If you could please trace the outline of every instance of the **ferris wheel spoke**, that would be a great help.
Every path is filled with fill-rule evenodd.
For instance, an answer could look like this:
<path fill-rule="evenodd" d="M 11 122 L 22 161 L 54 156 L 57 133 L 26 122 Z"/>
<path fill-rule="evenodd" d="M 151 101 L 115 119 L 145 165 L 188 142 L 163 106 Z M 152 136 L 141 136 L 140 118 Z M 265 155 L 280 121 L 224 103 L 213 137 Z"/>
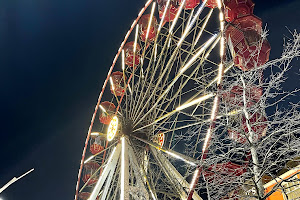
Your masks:
<path fill-rule="evenodd" d="M 172 33 L 172 31 L 169 31 L 169 34 L 166 40 L 169 40 L 170 38 L 170 33 Z M 174 54 L 176 51 L 175 49 L 175 51 L 172 56 L 175 57 L 173 56 L 177 54 Z M 160 83 L 160 81 L 158 81 L 156 82 Z M 159 61 L 157 65 L 160 63 Z M 174 20 L 173 25 L 175 22 Z M 160 59 L 158 60 L 161 60 L 161 56 Z M 149 81 L 152 82 L 152 81 L 153 80 Z M 173 29 L 172 27 L 171 29 Z M 174 37 L 173 35 L 172 37 Z M 172 60 L 171 58 L 170 60 Z M 138 108 L 137 110 L 139 110 Z M 166 44 L 166 43 L 165 42 L 165 44 Z M 165 48 L 165 47 L 164 46 L 164 48 Z M 162 53 L 161 54 L 162 56 Z M 165 58 L 166 58 L 166 57 L 165 56 Z M 168 64 L 167 63 L 167 65 L 168 65 Z M 167 68 L 167 67 L 166 66 L 166 68 Z M 163 72 L 163 74 L 164 74 L 164 73 Z M 166 77 L 167 77 L 167 76 L 166 75 Z M 142 100 L 142 102 L 143 102 L 143 101 Z"/>
<path fill-rule="evenodd" d="M 169 160 L 156 149 L 154 147 L 150 146 L 150 149 L 155 158 L 158 162 L 160 166 L 163 170 L 168 179 L 173 183 L 172 186 L 175 187 L 175 191 L 177 191 L 181 198 L 186 199 L 188 190 L 189 187 L 190 189 L 190 185 L 185 179 L 169 161 Z M 196 193 L 194 193 L 193 198 L 197 200 L 202 200 L 202 198 Z"/>
<path fill-rule="evenodd" d="M 182 11 L 185 3 L 186 1 L 187 0 L 183 0 L 180 5 L 175 17 L 169 30 L 169 33 L 172 34 L 175 27 Z"/>
<path fill-rule="evenodd" d="M 179 72 L 175 77 L 171 83 L 167 86 L 165 90 L 162 94 L 157 100 L 154 104 L 140 119 L 139 118 L 144 110 L 145 108 L 145 106 L 142 108 L 140 112 L 141 112 L 137 117 L 138 121 L 137 122 L 135 121 L 134 127 L 146 117 L 157 105 L 161 100 L 169 91 L 178 79 L 186 70 L 192 66 L 192 65 L 203 52 L 219 37 L 216 33 L 215 35 L 210 38 L 206 43 L 204 43 L 198 52 L 183 66 L 182 67 Z M 169 61 L 167 65 L 166 66 L 165 72 L 168 67 L 168 64 L 171 62 Z M 150 97 L 146 103 L 146 104 L 149 103 L 150 99 Z M 174 55 L 173 53 L 172 57 Z M 172 60 L 171 58 L 169 59 Z M 159 81 L 160 82 L 161 78 Z M 153 95 L 152 93 L 151 95 Z"/>
<path fill-rule="evenodd" d="M 187 36 L 195 23 L 199 18 L 199 16 L 202 12 L 204 8 L 205 4 L 205 3 L 204 1 L 198 9 L 195 15 L 190 23 L 189 22 L 186 28 L 183 33 L 183 34 L 180 39 L 178 43 L 177 42 L 177 46 L 181 46 L 181 45 L 183 41 Z"/>
<path fill-rule="evenodd" d="M 151 123 L 133 130 L 133 132 L 136 132 L 141 130 L 158 123 L 159 122 L 163 120 L 165 120 L 176 113 L 177 113 L 185 109 L 194 105 L 196 105 L 214 96 L 214 94 L 212 93 L 205 95 L 193 100 L 194 101 L 190 101 L 183 104 L 172 111 L 166 114 L 155 120 Z M 162 124 L 166 122 L 167 121 L 164 121 L 160 123 Z M 194 118 L 197 120 L 199 120 L 196 117 Z"/>
<path fill-rule="evenodd" d="M 131 88 L 134 89 L 134 85 L 135 73 L 135 63 L 136 51 L 138 40 L 138 36 L 139 28 L 138 23 L 136 27 L 135 38 L 134 42 L 133 57 L 133 64 L 131 77 L 133 78 L 129 81 L 132 81 L 128 83 L 129 86 L 131 82 Z M 133 99 L 133 93 L 130 93 L 130 108 L 132 107 Z"/>
<path fill-rule="evenodd" d="M 215 77 L 209 84 L 204 87 L 204 89 L 200 90 L 193 95 L 188 101 L 190 101 L 194 99 L 205 91 L 205 89 L 206 89 L 216 83 L 217 83 L 218 79 L 218 77 Z M 224 73 L 228 72 L 234 65 L 234 63 L 232 62 L 228 64 L 225 68 Z"/>
<path fill-rule="evenodd" d="M 196 166 L 198 162 L 196 159 L 189 157 L 185 155 L 179 153 L 173 150 L 169 149 L 168 149 L 157 144 L 150 141 L 145 140 L 136 136 L 131 136 L 134 138 L 159 150 L 160 151 L 162 151 L 175 158 L 183 161 L 192 166 Z"/>
<path fill-rule="evenodd" d="M 176 131 L 177 130 L 185 129 L 190 127 L 194 127 L 204 123 L 208 123 L 210 121 L 206 120 L 205 121 L 201 121 L 193 123 L 187 125 L 181 126 L 175 127 L 177 128 L 170 129 L 167 131 L 162 132 L 163 134 L 167 134 L 167 133 Z"/>
<path fill-rule="evenodd" d="M 141 115 L 145 109 L 147 105 L 148 105 L 154 94 L 154 93 L 158 87 L 160 85 L 163 78 L 168 71 L 170 72 L 170 68 L 169 67 L 172 59 L 170 59 L 170 60 L 166 66 L 165 68 L 160 75 L 160 76 L 155 86 L 154 90 L 155 91 L 151 93 L 148 98 L 145 102 L 146 103 L 144 103 L 145 97 L 148 95 L 144 95 L 146 96 L 142 99 L 140 106 L 139 104 L 139 108 L 141 106 L 143 107 L 141 109 L 137 109 L 137 113 L 138 111 L 139 113 L 135 118 L 135 119 L 139 119 Z M 146 94 L 148 93 L 149 89 L 147 89 Z M 145 105 L 143 106 L 142 106 L 143 104 Z M 144 117 L 141 118 L 144 119 Z M 136 120 L 133 121 L 136 122 Z M 139 122 L 141 121 L 140 119 Z"/>
<path fill-rule="evenodd" d="M 197 115 L 192 115 L 188 113 L 182 112 L 184 111 L 181 111 L 177 112 L 177 117 L 179 114 L 184 115 L 190 118 L 190 119 L 194 119 L 193 121 L 191 120 L 185 120 L 181 122 L 188 123 L 190 124 L 188 125 L 182 126 L 182 127 L 178 125 L 176 128 L 161 128 L 168 131 L 165 132 L 174 132 L 174 131 L 183 129 L 188 127 L 192 127 L 198 125 L 200 120 L 200 123 L 206 123 L 210 121 L 205 120 L 201 120 L 201 118 L 204 118 L 204 115 L 196 116 Z M 170 116 L 166 116 L 162 121 L 158 122 L 155 123 L 156 126 L 160 127 L 164 124 L 167 124 L 167 120 L 172 120 L 174 119 L 170 119 Z M 180 122 L 174 121 L 174 123 L 178 123 Z M 173 114 L 172 112 L 171 114 Z M 209 116 L 208 114 L 207 116 Z M 165 133 L 164 131 L 163 133 Z"/>
<path fill-rule="evenodd" d="M 133 108 L 132 106 L 132 110 L 135 111 L 137 111 L 133 113 L 133 117 L 134 115 L 135 117 L 136 113 L 139 109 L 137 109 L 141 106 L 142 102 L 147 95 L 149 90 L 149 89 L 153 88 L 148 86 L 152 83 L 153 79 L 148 82 L 148 75 L 150 74 L 151 66 L 153 65 L 151 65 L 153 61 L 153 57 L 155 52 L 153 50 L 152 53 L 151 58 L 148 65 L 148 66 L 146 70 L 146 76 L 144 77 L 141 76 L 138 78 L 142 79 L 142 84 L 140 88 L 139 89 L 139 84 L 137 89 L 140 91 L 140 92 L 141 93 L 136 95 L 135 104 Z M 151 72 L 153 74 L 157 73 L 156 72 L 156 70 Z"/>
<path fill-rule="evenodd" d="M 160 117 L 162 116 L 165 111 L 166 113 L 167 108 L 171 105 L 171 103 L 179 97 L 184 94 L 184 93 L 180 95 L 179 94 L 180 92 L 181 94 L 183 90 L 182 90 L 192 78 L 192 77 L 198 70 L 201 65 L 202 65 L 203 61 L 201 62 L 197 65 L 197 66 L 191 73 L 189 76 L 182 74 L 183 77 L 182 78 L 185 76 L 186 76 L 186 79 L 183 83 L 182 80 L 180 86 L 177 87 L 179 88 L 173 96 L 172 94 L 172 98 L 169 100 L 166 101 L 168 102 L 164 109 L 162 109 L 163 111 Z M 161 106 L 158 108 L 161 109 Z M 164 103 L 160 104 L 163 105 L 163 104 Z M 166 100 L 165 98 L 164 100 Z M 178 103 L 180 103 L 179 101 Z"/>
<path fill-rule="evenodd" d="M 212 14 L 214 9 L 212 7 L 207 15 L 206 14 L 205 20 L 202 25 L 198 34 L 195 40 L 194 46 L 196 46 L 199 40 L 202 35 L 204 30 L 205 30 L 207 24 Z"/>
<path fill-rule="evenodd" d="M 154 121 L 156 123 L 162 120 L 167 117 L 169 117 L 175 113 L 190 107 L 198 104 L 214 96 L 214 94 L 212 93 L 205 95 L 198 98 L 192 101 L 187 102 L 183 104 L 180 106 L 179 106 L 174 110 L 162 116 Z"/>
<path fill-rule="evenodd" d="M 145 126 L 139 128 L 133 131 L 138 131 L 150 126 L 156 123 L 157 121 L 155 120 L 154 122 Z M 232 69 L 233 63 L 230 63 L 226 68 L 224 72 L 226 73 L 229 69 L 230 70 L 231 67 Z M 174 111 L 169 113 L 168 113 L 163 116 L 160 116 L 164 118 L 165 118 L 170 116 L 176 112 Z M 210 86 L 217 81 L 217 76 L 215 79 L 208 84 L 205 88 L 209 87 Z M 201 90 L 195 94 L 199 94 L 197 95 L 201 94 L 203 91 L 204 93 L 204 90 Z M 178 90 L 178 91 L 174 96 L 173 98 L 175 98 L 181 90 Z M 196 96 L 194 95 L 193 97 L 188 100 L 188 101 L 192 101 L 192 98 L 193 100 Z M 172 98 L 169 102 L 173 101 L 173 100 Z M 195 109 L 199 106 L 197 104 L 197 107 Z M 186 81 L 185 85 L 187 83 Z M 194 111 L 193 114 L 195 111 L 194 109 Z"/>
<path fill-rule="evenodd" d="M 154 14 L 156 4 L 154 1 L 152 7 L 149 21 L 146 33 L 146 37 L 145 39 L 144 46 L 141 58 L 141 65 L 140 67 L 141 71 L 140 69 L 141 76 L 144 76 L 143 68 L 145 53 L 146 53 L 146 49 L 149 47 L 150 43 L 148 43 L 148 38 L 152 22 Z M 140 86 L 141 79 L 138 80 L 137 89 L 139 89 L 139 84 Z M 135 97 L 134 102 L 137 102 L 137 100 Z M 134 81 L 133 82 L 134 84 Z"/>
<path fill-rule="evenodd" d="M 154 44 L 155 45 L 157 44 L 158 34 L 160 33 L 161 29 L 162 28 L 164 23 L 163 21 L 166 14 L 167 9 L 166 8 L 164 13 L 158 29 L 158 31 Z M 163 46 L 163 48 L 158 61 L 158 63 L 161 61 L 163 53 L 162 52 L 165 51 L 166 47 L 167 47 L 166 42 Z M 156 65 L 155 70 L 152 72 L 155 74 L 159 66 L 160 65 Z M 170 32 L 167 36 L 166 40 L 168 40 L 170 36 Z M 168 0 L 167 5 L 166 4 L 167 8 L 170 3 L 170 0 Z M 148 69 L 150 69 L 151 63 L 151 62 L 149 62 Z M 152 76 L 150 82 L 152 82 L 154 77 L 155 76 Z M 148 90 L 147 90 L 145 94 L 149 93 L 148 92 Z M 144 97 L 143 100 L 141 102 L 145 101 L 144 100 Z M 134 109 L 137 110 L 139 109 Z M 150 60 L 152 61 L 152 59 Z M 145 80 L 147 80 L 146 78 Z M 139 100 L 138 102 L 140 102 Z"/>
<path fill-rule="evenodd" d="M 165 43 L 161 52 L 158 60 L 156 65 L 155 66 L 153 73 L 149 82 L 152 83 L 155 77 L 156 72 L 158 71 L 160 67 L 159 63 L 163 60 L 163 54 L 164 56 L 163 52 L 167 49 L 167 43 Z M 135 113 L 133 113 L 134 115 L 138 112 L 140 111 L 140 106 L 141 108 L 142 104 L 146 104 L 145 105 L 148 103 L 144 103 L 144 102 L 146 98 L 150 92 L 150 89 L 148 88 L 146 88 L 146 90 L 143 96 L 143 97 L 140 102 L 138 106 L 139 107 L 135 109 Z M 169 34 L 166 39 L 167 41 L 170 37 L 170 34 Z M 148 65 L 148 69 L 149 68 L 152 66 Z M 162 77 L 164 74 L 163 72 Z M 150 97 L 149 99 L 151 99 Z"/>

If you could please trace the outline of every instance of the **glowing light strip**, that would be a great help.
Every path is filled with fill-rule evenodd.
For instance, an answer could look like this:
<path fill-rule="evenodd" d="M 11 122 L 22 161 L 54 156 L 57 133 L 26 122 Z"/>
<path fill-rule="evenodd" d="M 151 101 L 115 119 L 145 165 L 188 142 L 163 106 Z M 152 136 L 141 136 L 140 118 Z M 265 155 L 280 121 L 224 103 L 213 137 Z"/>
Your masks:
<path fill-rule="evenodd" d="M 101 134 L 98 132 L 93 132 L 92 131 L 91 136 L 99 136 Z"/>
<path fill-rule="evenodd" d="M 218 103 L 218 97 L 215 97 L 214 102 L 214 103 L 211 115 L 211 120 L 214 120 L 216 115 Z"/>
<path fill-rule="evenodd" d="M 136 26 L 136 29 L 135 39 L 134 46 L 134 55 L 136 53 L 137 39 L 138 37 L 139 25 L 138 23 Z"/>
<path fill-rule="evenodd" d="M 146 35 L 146 39 L 145 39 L 147 42 L 149 34 L 151 25 L 153 18 L 154 13 L 156 4 L 157 3 L 153 2 L 152 9 L 151 11 L 149 23 L 147 29 Z"/>
<path fill-rule="evenodd" d="M 170 48 L 171 44 L 171 38 L 169 38 L 168 45 L 168 50 Z"/>
<path fill-rule="evenodd" d="M 223 65 L 221 62 L 219 65 L 218 75 L 217 80 L 217 84 L 220 85 L 221 83 L 223 72 L 222 74 L 223 70 Z"/>
<path fill-rule="evenodd" d="M 194 12 L 194 9 L 192 9 L 192 10 L 189 17 L 187 24 L 187 28 L 191 22 Z M 184 33 L 180 34 L 183 35 L 183 34 Z"/>
<path fill-rule="evenodd" d="M 121 193 L 120 197 L 122 197 L 119 199 L 124 200 L 125 194 L 125 184 L 124 186 L 125 182 L 125 139 L 123 136 L 121 139 L 122 144 L 122 148 L 121 163 Z"/>
<path fill-rule="evenodd" d="M 222 11 L 221 11 L 219 16 L 220 20 L 220 28 L 223 33 L 224 30 L 225 23 L 224 20 L 224 15 Z"/>
<path fill-rule="evenodd" d="M 195 162 L 196 163 L 197 161 L 192 158 L 186 157 L 193 161 L 189 161 L 189 160 L 183 157 L 186 155 L 179 156 L 181 155 L 177 155 L 180 153 L 173 153 L 172 150 L 164 149 L 166 148 L 162 147 L 155 143 L 147 141 L 147 140 L 142 139 L 135 136 L 132 136 L 135 138 L 139 140 L 140 140 L 140 141 L 152 146 L 153 147 L 159 150 L 160 151 L 164 152 L 175 158 L 179 159 L 193 166 L 196 166 Z"/>
<path fill-rule="evenodd" d="M 157 44 L 155 44 L 155 48 L 154 57 L 154 61 L 156 61 L 157 53 Z"/>
<path fill-rule="evenodd" d="M 166 114 L 156 120 L 155 120 L 153 124 L 158 122 L 162 120 L 175 113 L 176 111 L 177 110 L 173 110 L 173 111 Z"/>
<path fill-rule="evenodd" d="M 151 189 L 150 191 L 151 195 L 154 200 L 156 200 L 156 198 Z"/>
<path fill-rule="evenodd" d="M 92 155 L 94 156 L 90 156 L 86 161 L 85 159 L 84 164 L 88 163 L 88 162 L 94 158 L 96 156 Z"/>
<path fill-rule="evenodd" d="M 177 112 L 184 109 L 199 103 L 207 99 L 212 97 L 213 96 L 215 95 L 212 93 L 210 93 L 210 94 L 203 96 L 188 103 L 182 105 L 178 107 L 174 110 L 170 112 L 155 120 L 154 123 L 156 123 L 170 116 L 176 112 Z"/>
<path fill-rule="evenodd" d="M 212 94 L 211 92 L 210 94 L 203 96 L 188 103 L 182 105 L 176 108 L 176 111 L 179 111 L 194 105 L 206 100 L 214 96 L 213 92 Z"/>
<path fill-rule="evenodd" d="M 168 6 L 169 8 L 170 0 L 168 0 L 165 6 L 165 9 L 162 17 L 158 28 L 158 34 L 161 30 L 162 26 L 164 22 L 164 21 L 167 11 Z"/>
<path fill-rule="evenodd" d="M 104 112 L 107 113 L 107 112 L 103 106 L 101 105 L 99 105 L 100 109 Z"/>
<path fill-rule="evenodd" d="M 218 42 L 219 42 L 220 38 L 219 36 L 218 39 L 215 40 L 215 41 L 210 48 L 210 50 L 205 54 L 204 59 L 208 59 L 207 58 L 210 54 L 212 49 L 214 49 Z"/>
<path fill-rule="evenodd" d="M 115 90 L 113 82 L 112 77 L 109 78 L 111 86 L 111 87 L 113 91 Z"/>
<path fill-rule="evenodd" d="M 208 47 L 218 36 L 219 38 L 219 35 L 218 34 L 214 34 L 202 47 L 188 62 L 182 69 L 181 67 L 180 74 L 181 74 L 185 72 L 193 63 Z"/>
<path fill-rule="evenodd" d="M 218 7 L 220 10 L 222 6 L 221 1 L 222 0 L 217 0 Z"/>
<path fill-rule="evenodd" d="M 130 85 L 128 83 L 128 88 L 130 93 L 132 94 L 132 91 Z"/>
<path fill-rule="evenodd" d="M 197 36 L 196 40 L 195 41 L 195 46 L 197 44 L 206 26 L 211 16 L 214 9 L 211 9 L 206 18 L 201 28 L 201 30 L 200 30 L 198 35 Z"/>
<path fill-rule="evenodd" d="M 220 40 L 220 56 L 223 57 L 224 55 L 225 43 L 224 45 L 225 41 L 225 40 L 223 36 L 222 36 Z"/>
<path fill-rule="evenodd" d="M 125 68 L 125 57 L 124 48 L 122 51 L 122 69 L 124 72 Z"/>
<path fill-rule="evenodd" d="M 204 144 L 202 149 L 202 153 L 204 153 L 206 149 L 208 142 L 209 139 L 211 134 L 211 127 L 210 127 L 207 132 Z"/>
<path fill-rule="evenodd" d="M 93 191 L 89 198 L 89 200 L 92 199 L 96 199 L 97 195 L 98 195 L 97 192 L 97 188 L 99 187 L 103 174 L 105 174 L 109 167 L 109 165 L 108 165 L 111 161 L 114 154 L 116 150 L 116 147 L 115 147 L 112 152 L 111 155 L 108 160 L 107 165 L 104 169 L 100 177 L 97 182 L 96 186 L 95 186 Z"/>
<path fill-rule="evenodd" d="M 141 70 L 141 77 L 144 78 L 145 78 L 144 75 L 144 71 L 142 67 Z"/>
<path fill-rule="evenodd" d="M 185 5 L 186 0 L 183 0 L 181 3 L 181 4 L 178 11 L 177 12 L 172 24 L 172 25 L 169 31 L 170 35 L 172 33 L 175 26 L 180 15 L 184 5 Z"/>
<path fill-rule="evenodd" d="M 234 66 L 234 63 L 233 62 L 231 63 L 230 64 L 224 71 L 224 73 L 225 73 Z M 210 86 L 215 82 L 219 80 L 217 76 L 216 78 L 207 85 L 206 88 Z"/>
<path fill-rule="evenodd" d="M 190 185 L 190 190 L 192 190 L 196 181 L 198 174 L 199 170 L 198 167 L 194 173 L 192 181 Z"/>
<path fill-rule="evenodd" d="M 196 166 L 196 164 L 185 159 L 171 152 L 167 151 L 165 151 L 165 152 L 173 157 L 183 161 L 193 166 Z"/>
<path fill-rule="evenodd" d="M 193 20 L 188 25 L 184 32 L 177 45 L 178 47 L 181 46 L 182 43 L 185 38 L 189 32 L 196 21 L 199 15 L 200 15 L 204 8 L 207 0 L 203 2 L 197 11 L 197 12 L 193 18 Z"/>
<path fill-rule="evenodd" d="M 211 121 L 214 121 L 216 117 L 217 112 L 218 102 L 219 101 L 218 98 L 220 97 L 216 96 L 214 100 L 214 104 L 212 109 L 211 118 L 210 117 Z M 212 126 L 210 126 L 207 132 L 203 147 L 202 152 L 205 152 L 206 149 L 208 144 L 208 141 L 211 136 Z"/>

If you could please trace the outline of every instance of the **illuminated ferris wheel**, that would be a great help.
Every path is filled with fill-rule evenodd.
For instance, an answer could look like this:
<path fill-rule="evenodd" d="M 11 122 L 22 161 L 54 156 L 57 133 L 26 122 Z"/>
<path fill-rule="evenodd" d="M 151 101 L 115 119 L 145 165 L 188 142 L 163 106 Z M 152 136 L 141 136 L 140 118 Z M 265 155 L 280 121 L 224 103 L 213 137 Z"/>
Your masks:
<path fill-rule="evenodd" d="M 254 5 L 251 0 L 236 1 L 206 0 L 164 0 L 153 1 L 149 0 L 133 22 L 121 45 L 105 80 L 91 122 L 82 156 L 76 189 L 75 200 L 136 199 L 201 199 L 201 192 L 197 186 L 200 176 L 199 162 L 205 159 L 217 118 L 222 117 L 222 113 L 218 113 L 218 108 L 222 97 L 221 93 L 223 76 L 234 68 L 238 70 L 250 70 L 255 67 L 251 62 L 251 45 L 246 38 L 255 43 L 261 30 L 261 21 L 252 14 Z M 265 52 L 258 56 L 261 63 L 267 62 L 269 49 L 268 43 L 264 42 L 262 48 Z M 231 93 L 224 98 L 230 101 Z M 239 88 L 236 89 L 234 94 L 238 95 Z M 249 59 L 245 62 L 245 54 Z M 223 164 L 226 168 L 231 166 Z"/>

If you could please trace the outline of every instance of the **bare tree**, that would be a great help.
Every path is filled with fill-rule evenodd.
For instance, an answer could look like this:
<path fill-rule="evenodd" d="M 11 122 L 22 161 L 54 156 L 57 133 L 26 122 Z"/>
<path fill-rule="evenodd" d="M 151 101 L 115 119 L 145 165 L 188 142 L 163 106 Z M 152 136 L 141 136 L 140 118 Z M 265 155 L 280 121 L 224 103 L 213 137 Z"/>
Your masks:
<path fill-rule="evenodd" d="M 283 179 L 278 176 L 300 164 L 299 156 L 300 154 L 300 134 L 299 89 L 295 89 L 291 91 L 283 88 L 282 84 L 287 80 L 286 76 L 292 66 L 292 61 L 299 58 L 300 54 L 300 34 L 294 32 L 291 39 L 286 37 L 282 54 L 280 58 L 272 60 L 261 66 L 257 66 L 253 69 L 248 71 L 243 71 L 237 68 L 225 75 L 223 87 L 222 91 L 220 95 L 222 99 L 219 110 L 219 115 L 209 147 L 206 159 L 201 160 L 201 176 L 197 186 L 197 192 L 204 194 L 209 199 L 266 199 L 279 188 L 284 192 L 287 187 L 287 183 L 297 184 L 295 173 L 292 177 Z M 265 191 L 264 184 L 272 180 L 277 180 L 276 184 L 271 191 Z M 196 133 L 202 132 L 203 124 L 198 130 L 190 130 Z M 192 144 L 187 147 L 187 152 L 196 146 L 193 144 Z M 199 140 L 197 144 L 200 148 L 203 144 L 203 140 Z M 266 32 L 263 32 L 262 38 L 266 37 Z M 260 48 L 257 48 L 256 54 L 260 53 Z M 288 187 L 292 187 L 296 185 L 289 184 Z"/>

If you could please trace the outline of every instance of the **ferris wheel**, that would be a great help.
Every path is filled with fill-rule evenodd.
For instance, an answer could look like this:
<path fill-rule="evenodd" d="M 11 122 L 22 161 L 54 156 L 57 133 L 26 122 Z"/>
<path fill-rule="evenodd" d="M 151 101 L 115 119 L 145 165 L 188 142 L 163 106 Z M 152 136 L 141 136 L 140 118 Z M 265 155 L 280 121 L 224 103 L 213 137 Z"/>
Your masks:
<path fill-rule="evenodd" d="M 261 22 L 252 14 L 254 5 L 251 0 L 238 1 L 204 0 L 162 0 L 155 1 L 149 0 L 141 10 L 128 31 L 113 61 L 98 99 L 88 132 L 82 156 L 76 187 L 75 200 L 116 199 L 201 199 L 201 191 L 197 187 L 201 171 L 200 162 L 205 159 L 215 125 L 215 121 L 223 116 L 218 110 L 222 98 L 229 101 L 232 96 L 239 94 L 241 88 L 236 88 L 232 93 L 225 95 L 221 93 L 223 76 L 237 66 L 241 70 L 250 70 L 255 67 L 251 62 L 243 60 L 246 54 L 250 58 L 252 54 L 251 44 L 246 42 L 248 37 L 254 43 L 261 28 Z M 267 41 L 264 41 L 259 55 L 260 63 L 264 63 L 268 60 L 269 47 Z M 237 140 L 242 139 L 232 129 L 231 136 Z M 223 163 L 222 168 L 231 168 L 230 164 Z"/>

